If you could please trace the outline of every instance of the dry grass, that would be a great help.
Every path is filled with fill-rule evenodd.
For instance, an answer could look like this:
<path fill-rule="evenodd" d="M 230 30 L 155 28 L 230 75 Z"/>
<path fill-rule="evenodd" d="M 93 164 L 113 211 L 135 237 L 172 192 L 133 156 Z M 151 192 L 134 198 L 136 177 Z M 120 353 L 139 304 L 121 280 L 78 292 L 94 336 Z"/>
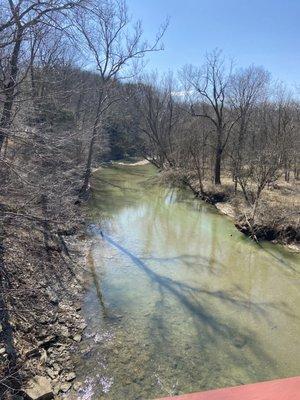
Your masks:
<path fill-rule="evenodd" d="M 275 239 L 284 243 L 299 242 L 300 238 L 300 183 L 294 180 L 287 182 L 281 177 L 275 184 L 265 188 L 261 196 L 253 223 L 254 229 L 260 234 L 262 238 L 266 238 Z M 242 193 L 241 189 L 238 189 L 237 194 L 234 194 L 233 185 L 230 178 L 226 177 L 223 180 L 223 185 L 227 192 L 230 193 L 229 202 L 236 216 L 236 220 L 243 225 L 246 216 L 251 214 L 252 209 L 246 202 Z"/>

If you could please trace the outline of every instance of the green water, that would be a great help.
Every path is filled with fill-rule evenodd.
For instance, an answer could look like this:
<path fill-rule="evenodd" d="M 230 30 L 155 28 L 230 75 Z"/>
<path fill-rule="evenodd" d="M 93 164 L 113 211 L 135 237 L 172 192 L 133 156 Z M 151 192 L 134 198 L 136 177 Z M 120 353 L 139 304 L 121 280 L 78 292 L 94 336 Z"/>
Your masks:
<path fill-rule="evenodd" d="M 88 288 L 83 308 L 88 325 L 78 358 L 78 378 L 85 384 L 75 398 L 120 400 L 146 399 L 298 375 L 300 374 L 300 276 L 299 257 L 278 246 L 269 243 L 260 247 L 238 232 L 231 221 L 217 212 L 213 207 L 196 200 L 190 192 L 153 184 L 155 172 L 151 166 L 116 166 L 102 169 L 95 174 L 93 181 L 95 192 L 90 205 L 91 231 L 94 236 L 90 257 L 91 274 L 88 279 Z M 97 226 L 101 226 L 102 237 Z"/>

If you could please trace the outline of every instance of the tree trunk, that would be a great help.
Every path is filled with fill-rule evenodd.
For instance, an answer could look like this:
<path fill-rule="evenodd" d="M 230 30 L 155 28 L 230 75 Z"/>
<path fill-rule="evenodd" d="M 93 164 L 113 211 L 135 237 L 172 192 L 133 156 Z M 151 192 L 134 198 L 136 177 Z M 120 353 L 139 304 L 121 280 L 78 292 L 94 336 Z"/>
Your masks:
<path fill-rule="evenodd" d="M 236 195 L 237 194 L 238 180 L 236 175 L 234 178 L 234 194 Z"/>
<path fill-rule="evenodd" d="M 91 137 L 89 147 L 88 154 L 85 171 L 83 179 L 83 184 L 80 190 L 79 195 L 80 198 L 86 198 L 89 190 L 89 186 L 91 174 L 91 169 L 93 157 L 94 150 L 94 146 L 96 141 L 96 137 L 98 133 L 99 125 L 102 113 L 101 109 L 103 104 L 103 98 L 104 94 L 102 88 L 99 93 L 98 103 L 97 108 L 96 114 Z"/>
<path fill-rule="evenodd" d="M 11 125 L 12 119 L 12 111 L 14 100 L 15 90 L 17 78 L 18 70 L 18 64 L 19 56 L 22 40 L 22 28 L 19 28 L 16 35 L 15 42 L 10 62 L 10 74 L 8 82 L 4 88 L 4 102 L 2 114 L 0 122 L 0 153 L 4 142 L 7 135 L 7 131 Z"/>
<path fill-rule="evenodd" d="M 290 178 L 290 172 L 287 168 L 285 171 L 285 181 L 288 182 L 289 182 Z"/>
<path fill-rule="evenodd" d="M 220 185 L 221 183 L 221 165 L 222 151 L 220 147 L 218 147 L 216 153 L 215 163 L 214 176 L 214 182 L 216 185 Z"/>
<path fill-rule="evenodd" d="M 94 146 L 96 138 L 96 132 L 94 129 L 93 132 L 90 142 L 87 160 L 85 171 L 83 179 L 83 184 L 80 190 L 79 197 L 84 199 L 87 195 L 89 189 L 89 185 L 91 174 L 91 169 L 93 156 Z"/>

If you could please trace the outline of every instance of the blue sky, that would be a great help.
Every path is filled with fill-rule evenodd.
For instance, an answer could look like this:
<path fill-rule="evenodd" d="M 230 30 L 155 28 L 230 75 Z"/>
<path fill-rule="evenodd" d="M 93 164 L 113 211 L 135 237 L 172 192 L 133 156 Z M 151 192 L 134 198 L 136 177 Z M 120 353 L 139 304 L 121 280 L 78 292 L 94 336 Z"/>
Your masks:
<path fill-rule="evenodd" d="M 286 82 L 289 86 L 300 85 L 300 0 L 156 0 L 127 0 L 129 11 L 133 18 L 142 20 L 146 37 L 151 39 L 154 35 L 162 21 L 168 16 L 170 17 L 170 25 L 164 39 L 165 51 L 151 55 L 147 68 L 164 72 L 177 69 L 186 64 L 200 65 L 203 61 L 206 52 L 218 48 L 222 49 L 225 55 L 234 58 L 237 65 L 243 67 L 251 64 L 262 65 L 271 72 L 273 78 Z"/>

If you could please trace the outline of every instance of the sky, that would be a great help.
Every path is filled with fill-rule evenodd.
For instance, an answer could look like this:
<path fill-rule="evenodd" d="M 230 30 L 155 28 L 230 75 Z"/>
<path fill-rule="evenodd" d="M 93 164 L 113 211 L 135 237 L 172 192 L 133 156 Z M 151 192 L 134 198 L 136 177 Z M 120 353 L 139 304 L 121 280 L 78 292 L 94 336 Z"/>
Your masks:
<path fill-rule="evenodd" d="M 138 19 L 142 20 L 145 36 L 149 40 L 154 37 L 162 22 L 169 16 L 170 24 L 163 40 L 165 50 L 151 55 L 148 62 L 147 69 L 161 72 L 176 71 L 186 64 L 202 65 L 206 53 L 216 48 L 222 49 L 225 57 L 233 58 L 237 67 L 246 67 L 252 64 L 265 67 L 270 72 L 275 80 L 283 81 L 291 87 L 300 85 L 300 0 L 137 0 L 127 0 L 130 15 L 134 20 Z"/>

